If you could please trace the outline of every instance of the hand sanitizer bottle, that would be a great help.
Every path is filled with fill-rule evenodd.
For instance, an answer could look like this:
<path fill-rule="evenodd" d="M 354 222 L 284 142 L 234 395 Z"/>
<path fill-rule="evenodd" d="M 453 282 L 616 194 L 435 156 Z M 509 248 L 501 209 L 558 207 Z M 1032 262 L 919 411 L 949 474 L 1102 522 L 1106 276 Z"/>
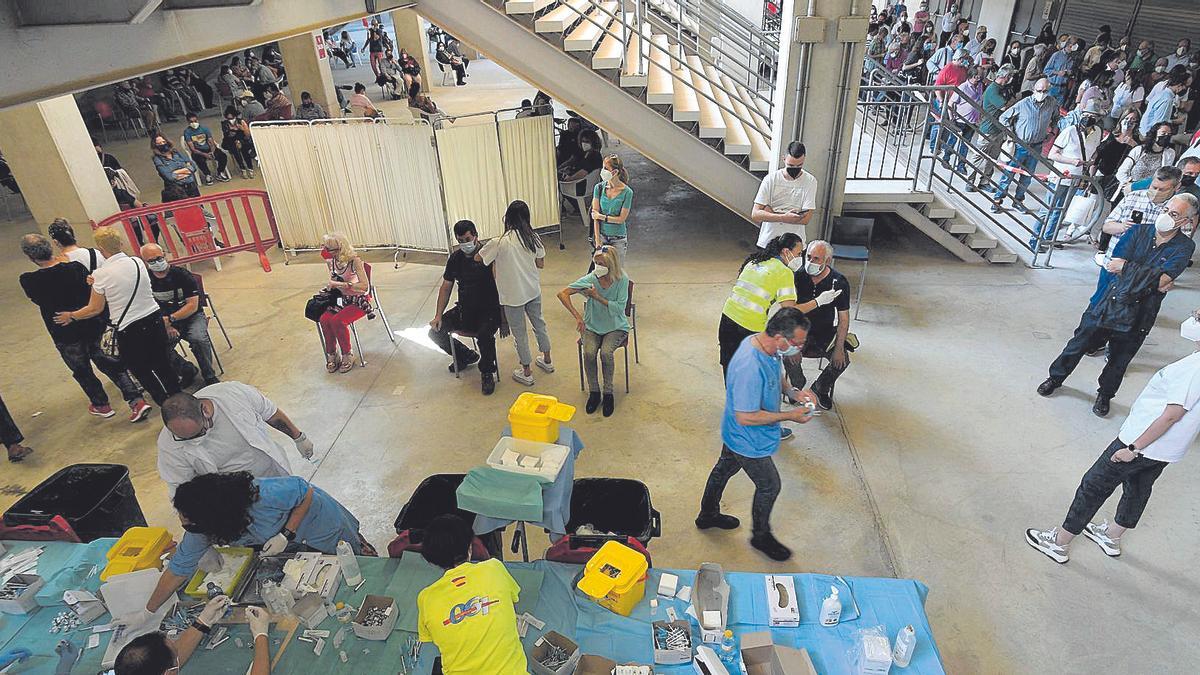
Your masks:
<path fill-rule="evenodd" d="M 825 626 L 835 626 L 839 623 L 842 606 L 839 597 L 838 589 L 831 585 L 831 594 L 825 598 L 822 604 L 820 618 L 821 624 Z"/>
<path fill-rule="evenodd" d="M 900 630 L 896 638 L 893 654 L 893 661 L 894 665 L 900 668 L 904 668 L 908 666 L 911 660 L 916 644 L 916 640 L 914 628 L 909 624 Z"/>
<path fill-rule="evenodd" d="M 351 546 L 346 541 L 339 541 L 336 548 L 338 562 L 342 570 L 346 584 L 351 587 L 356 586 L 362 581 L 362 578 L 358 562 Z"/>

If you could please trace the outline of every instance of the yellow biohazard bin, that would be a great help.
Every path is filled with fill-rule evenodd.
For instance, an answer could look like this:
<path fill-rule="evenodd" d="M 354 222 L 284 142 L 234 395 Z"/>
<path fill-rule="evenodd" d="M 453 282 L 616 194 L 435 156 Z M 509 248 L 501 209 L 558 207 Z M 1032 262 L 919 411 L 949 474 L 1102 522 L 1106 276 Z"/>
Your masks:
<path fill-rule="evenodd" d="M 107 553 L 108 564 L 99 576 L 104 582 L 112 576 L 150 568 L 161 569 L 162 564 L 160 558 L 172 541 L 171 537 L 167 529 L 159 527 L 130 527 L 120 538 Z"/>
<path fill-rule="evenodd" d="M 623 616 L 629 616 L 644 595 L 649 563 L 643 554 L 616 541 L 609 541 L 604 544 L 588 562 L 577 587 L 599 605 Z"/>
<path fill-rule="evenodd" d="M 575 407 L 568 404 L 560 403 L 555 397 L 527 392 L 521 394 L 510 408 L 508 417 L 514 438 L 546 443 L 557 443 L 559 435 L 559 424 L 570 420 L 575 412 Z"/>

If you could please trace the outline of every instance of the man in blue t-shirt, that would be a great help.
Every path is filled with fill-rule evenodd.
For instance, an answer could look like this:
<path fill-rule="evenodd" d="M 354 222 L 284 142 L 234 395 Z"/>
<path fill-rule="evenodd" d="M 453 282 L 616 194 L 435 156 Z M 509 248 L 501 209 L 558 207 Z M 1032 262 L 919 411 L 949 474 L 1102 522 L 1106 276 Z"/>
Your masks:
<path fill-rule="evenodd" d="M 786 307 L 779 310 L 768 322 L 764 331 L 745 338 L 729 363 L 726 379 L 726 404 L 721 430 L 723 445 L 719 459 L 709 475 L 696 525 L 700 529 L 735 529 L 741 523 L 736 517 L 720 513 L 720 501 L 727 482 L 740 470 L 744 470 L 756 486 L 752 506 L 752 546 L 778 562 L 789 559 L 792 552 L 772 535 L 769 521 L 773 505 L 780 492 L 780 478 L 772 458 L 785 434 L 780 422 L 789 421 L 805 423 L 811 419 L 813 409 L 803 405 L 786 412 L 781 412 L 781 399 L 785 394 L 793 401 L 816 404 L 811 392 L 785 386 L 782 371 L 781 359 L 802 352 L 810 323 L 799 309 Z"/>
<path fill-rule="evenodd" d="M 214 175 L 209 165 L 210 160 L 217 163 L 216 179 L 225 182 L 230 180 L 227 168 L 228 156 L 215 142 L 211 132 L 207 127 L 200 124 L 196 114 L 190 112 L 187 117 L 189 123 L 182 134 L 192 159 L 200 169 L 206 185 L 212 185 L 214 181 Z"/>

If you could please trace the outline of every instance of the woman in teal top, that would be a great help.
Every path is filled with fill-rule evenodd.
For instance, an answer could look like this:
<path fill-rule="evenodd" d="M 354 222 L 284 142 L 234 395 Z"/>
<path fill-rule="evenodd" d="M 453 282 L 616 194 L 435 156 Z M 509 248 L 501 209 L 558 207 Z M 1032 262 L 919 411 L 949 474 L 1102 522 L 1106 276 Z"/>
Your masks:
<path fill-rule="evenodd" d="M 614 408 L 613 385 L 615 349 L 625 344 L 630 326 L 626 312 L 629 300 L 630 281 L 621 271 L 621 259 L 613 245 L 603 245 L 593 254 L 594 270 L 560 291 L 557 297 L 576 320 L 577 328 L 581 335 L 584 368 L 590 391 L 585 410 L 591 415 L 603 401 L 603 416 L 610 417 Z M 570 297 L 576 293 L 587 296 L 582 316 L 574 306 Z M 597 355 L 599 357 L 603 373 L 603 396 L 597 376 Z"/>
<path fill-rule="evenodd" d="M 633 190 L 627 185 L 628 175 L 619 156 L 613 153 L 604 159 L 601 171 L 601 182 L 594 187 L 592 205 L 593 241 L 596 246 L 611 245 L 617 249 L 621 263 L 625 262 L 627 251 L 628 220 L 633 201 Z"/>

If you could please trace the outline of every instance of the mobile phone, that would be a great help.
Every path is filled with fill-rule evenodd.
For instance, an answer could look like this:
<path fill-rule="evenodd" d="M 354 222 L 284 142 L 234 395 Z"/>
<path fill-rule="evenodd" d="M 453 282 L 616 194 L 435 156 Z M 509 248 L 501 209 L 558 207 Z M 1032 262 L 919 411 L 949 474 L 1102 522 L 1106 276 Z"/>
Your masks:
<path fill-rule="evenodd" d="M 1134 210 L 1131 215 L 1131 219 L 1134 224 L 1142 224 L 1144 217 L 1144 213 L 1141 211 Z"/>

